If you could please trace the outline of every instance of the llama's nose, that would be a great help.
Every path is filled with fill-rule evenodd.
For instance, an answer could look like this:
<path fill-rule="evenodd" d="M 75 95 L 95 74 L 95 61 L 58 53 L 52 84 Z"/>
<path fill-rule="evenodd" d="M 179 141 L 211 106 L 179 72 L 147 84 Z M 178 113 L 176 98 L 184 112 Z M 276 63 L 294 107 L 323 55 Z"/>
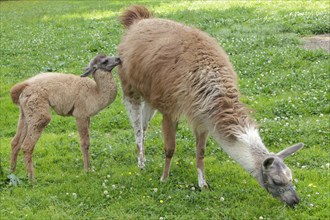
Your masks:
<path fill-rule="evenodd" d="M 297 197 L 293 198 L 288 204 L 290 207 L 294 207 L 295 205 L 299 203 L 300 199 Z"/>
<path fill-rule="evenodd" d="M 296 204 L 298 204 L 300 200 L 298 196 L 296 195 L 292 195 L 291 197 L 285 200 L 284 200 L 287 204 L 288 205 L 293 208 Z"/>
<path fill-rule="evenodd" d="M 116 63 L 121 63 L 121 61 L 119 57 L 116 57 L 115 60 Z"/>

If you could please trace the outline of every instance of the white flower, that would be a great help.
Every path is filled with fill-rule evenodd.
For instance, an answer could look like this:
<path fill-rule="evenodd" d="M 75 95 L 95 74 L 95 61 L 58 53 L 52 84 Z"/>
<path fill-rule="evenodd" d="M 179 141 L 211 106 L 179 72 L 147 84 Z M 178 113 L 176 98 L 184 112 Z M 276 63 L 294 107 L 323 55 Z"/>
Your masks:
<path fill-rule="evenodd" d="M 116 185 L 113 184 L 112 187 L 112 189 L 116 189 Z"/>
<path fill-rule="evenodd" d="M 156 193 L 158 190 L 159 189 L 155 188 L 152 190 Z"/>
<path fill-rule="evenodd" d="M 224 197 L 220 197 L 220 201 L 224 201 L 225 200 Z"/>
<path fill-rule="evenodd" d="M 73 198 L 76 199 L 77 198 L 77 194 L 76 193 L 72 193 Z"/>
<path fill-rule="evenodd" d="M 263 216 L 260 216 L 259 218 L 260 220 L 264 219 Z"/>
<path fill-rule="evenodd" d="M 109 194 L 107 190 L 105 190 L 104 193 L 104 195 L 108 195 Z"/>

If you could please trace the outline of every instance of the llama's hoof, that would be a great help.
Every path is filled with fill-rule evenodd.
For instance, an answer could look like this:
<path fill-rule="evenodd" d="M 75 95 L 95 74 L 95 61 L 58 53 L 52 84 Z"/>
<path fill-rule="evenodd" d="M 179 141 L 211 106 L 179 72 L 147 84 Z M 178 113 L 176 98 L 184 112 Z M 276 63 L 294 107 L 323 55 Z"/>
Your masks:
<path fill-rule="evenodd" d="M 145 168 L 145 159 L 140 160 L 140 159 L 139 157 L 138 163 L 138 167 L 142 170 L 146 169 Z"/>
<path fill-rule="evenodd" d="M 199 183 L 199 186 L 201 190 L 210 190 L 210 185 L 205 181 L 202 182 L 204 183 Z"/>
<path fill-rule="evenodd" d="M 20 180 L 15 174 L 11 174 L 7 176 L 7 177 L 9 184 L 10 185 L 14 186 L 18 186 L 20 184 Z"/>
<path fill-rule="evenodd" d="M 168 178 L 167 177 L 163 177 L 163 175 L 160 179 L 160 182 L 166 182 Z"/>
<path fill-rule="evenodd" d="M 205 182 L 201 188 L 200 186 L 201 190 L 211 190 L 211 187 L 209 183 Z"/>

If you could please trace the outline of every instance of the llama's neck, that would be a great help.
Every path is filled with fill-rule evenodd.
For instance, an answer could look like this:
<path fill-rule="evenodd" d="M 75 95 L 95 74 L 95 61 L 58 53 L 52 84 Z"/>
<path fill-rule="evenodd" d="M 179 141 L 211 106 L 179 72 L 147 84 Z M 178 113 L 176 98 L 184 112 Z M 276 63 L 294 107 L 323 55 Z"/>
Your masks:
<path fill-rule="evenodd" d="M 249 126 L 242 128 L 239 133 L 235 134 L 235 138 L 227 138 L 220 134 L 214 134 L 214 137 L 228 155 L 237 162 L 248 172 L 258 179 L 259 183 L 259 176 L 262 162 L 269 154 L 261 139 L 257 129 L 252 125 Z"/>
<path fill-rule="evenodd" d="M 97 70 L 94 74 L 94 79 L 96 83 L 96 91 L 98 98 L 97 98 L 99 106 L 105 107 L 106 106 L 114 100 L 117 94 L 117 88 L 116 83 L 112 75 L 112 73 L 103 71 L 101 70 Z M 101 72 L 97 71 L 102 71 L 102 74 Z"/>

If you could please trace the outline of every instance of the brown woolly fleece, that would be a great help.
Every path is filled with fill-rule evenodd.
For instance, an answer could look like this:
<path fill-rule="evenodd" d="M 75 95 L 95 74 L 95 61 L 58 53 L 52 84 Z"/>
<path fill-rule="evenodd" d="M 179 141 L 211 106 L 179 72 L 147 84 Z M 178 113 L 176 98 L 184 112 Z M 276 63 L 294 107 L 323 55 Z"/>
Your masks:
<path fill-rule="evenodd" d="M 145 160 L 144 155 L 144 142 L 148 123 L 157 108 L 163 115 L 162 125 L 165 155 L 165 165 L 161 180 L 165 181 L 169 176 L 171 161 L 176 148 L 176 126 L 180 115 L 186 116 L 192 124 L 196 140 L 196 164 L 198 176 L 198 186 L 203 187 L 208 187 L 204 174 L 204 156 L 207 137 L 209 132 L 226 152 L 248 172 L 256 178 L 260 185 L 267 189 L 272 195 L 293 206 L 299 202 L 299 198 L 293 187 L 291 171 L 284 163 L 282 159 L 284 154 L 289 155 L 303 147 L 302 143 L 291 146 L 278 154 L 270 153 L 264 145 L 254 122 L 249 115 L 249 110 L 240 102 L 236 74 L 225 52 L 212 37 L 201 31 L 170 20 L 153 18 L 148 10 L 142 6 L 130 6 L 119 19 L 127 30 L 118 48 L 119 55 L 122 61 L 122 65 L 119 69 L 124 96 L 124 102 L 128 110 L 135 134 L 138 151 L 138 165 L 143 169 Z M 274 179 L 279 181 L 275 184 L 269 183 Z"/>
<path fill-rule="evenodd" d="M 17 158 L 20 147 L 23 150 L 25 163 L 30 179 L 34 179 L 34 174 L 32 162 L 32 155 L 34 147 L 46 125 L 50 122 L 51 118 L 50 107 L 59 115 L 64 116 L 72 116 L 76 118 L 77 127 L 79 132 L 81 148 L 84 159 L 84 167 L 86 171 L 89 169 L 89 147 L 90 143 L 89 132 L 90 117 L 96 114 L 114 101 L 117 94 L 117 87 L 111 72 L 99 69 L 92 69 L 94 80 L 70 74 L 52 73 L 41 73 L 23 82 L 19 83 L 12 87 L 11 92 L 11 96 L 14 103 L 20 106 L 20 116 L 18 124 L 17 132 L 11 143 L 11 169 L 13 173 L 16 168 Z M 104 60 L 108 58 L 103 56 L 98 56 L 91 62 L 91 66 L 97 60 Z M 110 62 L 116 59 L 109 58 Z M 95 68 L 94 66 L 89 68 Z"/>
<path fill-rule="evenodd" d="M 54 73 L 41 73 L 21 83 L 19 83 L 12 87 L 11 92 L 11 96 L 14 103 L 22 106 L 27 102 L 33 104 L 33 112 L 37 113 L 39 112 L 38 107 L 44 108 L 47 104 L 47 111 L 51 106 L 57 114 L 63 116 L 85 117 L 89 117 L 93 116 L 112 102 L 116 96 L 117 92 L 116 84 L 111 75 L 113 74 L 100 70 L 95 75 L 95 81 L 89 78 L 82 78 L 82 77 L 70 74 Z"/>
<path fill-rule="evenodd" d="M 142 6 L 131 6 L 119 19 L 127 30 L 118 48 L 119 55 L 122 61 L 119 71 L 123 87 L 124 96 L 137 97 L 141 95 L 152 107 L 167 115 L 177 118 L 181 115 L 185 115 L 194 126 L 201 126 L 222 131 L 222 135 L 233 138 L 244 127 L 254 122 L 248 117 L 249 112 L 239 100 L 239 94 L 237 86 L 237 77 L 227 55 L 214 39 L 207 34 L 199 30 L 173 21 L 152 17 L 150 12 Z"/>

